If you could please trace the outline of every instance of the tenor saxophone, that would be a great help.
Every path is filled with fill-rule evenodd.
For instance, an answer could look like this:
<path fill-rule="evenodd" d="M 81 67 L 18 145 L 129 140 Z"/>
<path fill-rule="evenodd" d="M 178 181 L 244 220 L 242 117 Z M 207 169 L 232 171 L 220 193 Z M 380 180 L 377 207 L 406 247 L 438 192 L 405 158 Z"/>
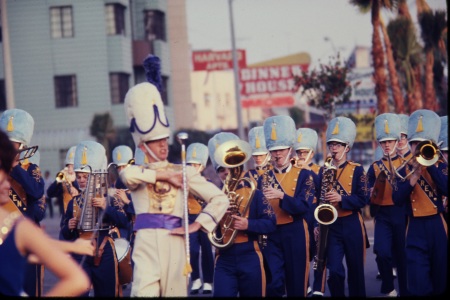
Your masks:
<path fill-rule="evenodd" d="M 338 213 L 335 207 L 325 200 L 325 194 L 333 189 L 336 181 L 336 167 L 331 164 L 332 159 L 330 156 L 325 162 L 323 172 L 321 192 L 320 195 L 319 204 L 314 212 L 314 216 L 319 224 L 318 231 L 318 237 L 316 241 L 316 249 L 317 249 L 313 264 L 313 269 L 316 270 L 323 271 L 325 267 L 325 259 L 327 247 L 328 226 L 336 221 Z"/>

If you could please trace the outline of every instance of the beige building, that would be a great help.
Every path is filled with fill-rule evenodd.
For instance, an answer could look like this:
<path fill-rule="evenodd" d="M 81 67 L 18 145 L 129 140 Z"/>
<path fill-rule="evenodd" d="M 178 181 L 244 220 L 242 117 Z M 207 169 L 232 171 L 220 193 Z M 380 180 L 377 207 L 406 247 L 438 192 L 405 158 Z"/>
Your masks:
<path fill-rule="evenodd" d="M 234 130 L 238 127 L 237 112 L 237 107 L 234 84 L 234 73 L 232 69 L 221 71 L 197 71 L 191 73 L 191 87 L 193 119 L 193 128 L 199 130 L 205 131 L 228 130 Z M 254 126 L 261 125 L 266 117 L 276 114 L 288 114 L 286 107 L 267 108 L 256 107 L 252 108 L 241 108 L 242 123 L 245 130 Z M 310 58 L 309 54 L 303 52 L 250 65 L 247 67 L 264 67 L 301 64 L 310 64 Z M 298 94 L 294 96 L 296 105 L 300 103 L 300 98 Z"/>

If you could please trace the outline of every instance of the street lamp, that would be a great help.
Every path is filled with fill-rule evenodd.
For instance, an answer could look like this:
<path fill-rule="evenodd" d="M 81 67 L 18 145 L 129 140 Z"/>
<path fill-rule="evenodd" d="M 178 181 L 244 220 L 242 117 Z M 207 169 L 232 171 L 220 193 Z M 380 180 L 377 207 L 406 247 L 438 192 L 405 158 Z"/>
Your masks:
<path fill-rule="evenodd" d="M 232 2 L 234 0 L 228 0 L 229 5 L 230 21 L 231 32 L 232 54 L 233 63 L 234 77 L 235 91 L 236 105 L 237 115 L 238 131 L 238 135 L 240 139 L 245 140 L 244 132 L 242 123 L 241 106 L 240 94 L 239 83 L 239 72 L 237 58 L 234 29 L 233 15 Z"/>

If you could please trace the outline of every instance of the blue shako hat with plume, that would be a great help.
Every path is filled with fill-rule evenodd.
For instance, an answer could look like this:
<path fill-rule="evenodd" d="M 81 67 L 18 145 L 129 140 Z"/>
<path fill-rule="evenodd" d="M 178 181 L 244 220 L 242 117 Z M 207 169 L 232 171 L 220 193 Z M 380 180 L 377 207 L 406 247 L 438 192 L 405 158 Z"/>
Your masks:
<path fill-rule="evenodd" d="M 266 140 L 266 146 L 269 151 L 281 150 L 293 147 L 295 141 L 296 133 L 296 129 L 294 120 L 290 116 L 280 115 L 278 116 L 272 116 L 265 119 L 263 123 L 265 142 Z"/>
<path fill-rule="evenodd" d="M 398 115 L 393 113 L 385 113 L 378 115 L 375 119 L 374 127 L 375 127 L 376 140 L 379 142 L 390 140 L 400 140 L 401 134 L 401 121 Z"/>
<path fill-rule="evenodd" d="M 171 132 L 169 126 L 169 122 L 165 112 L 164 105 L 162 101 L 160 91 L 161 87 L 160 64 L 159 58 L 150 54 L 144 61 L 144 67 L 146 71 L 146 75 L 148 82 L 140 83 L 131 88 L 125 96 L 124 105 L 127 122 L 136 147 L 144 142 L 156 140 L 169 137 Z"/>
<path fill-rule="evenodd" d="M 74 171 L 87 173 L 91 172 L 100 172 L 107 173 L 107 162 L 106 151 L 103 145 L 97 142 L 93 141 L 81 141 L 76 147 L 74 161 Z"/>
<path fill-rule="evenodd" d="M 252 148 L 252 155 L 261 155 L 268 154 L 269 152 L 266 147 L 266 143 L 264 134 L 264 130 L 263 126 L 257 126 L 252 128 L 251 128 L 249 132 L 248 133 L 248 141 Z"/>
<path fill-rule="evenodd" d="M 70 147 L 66 154 L 65 163 L 66 167 L 69 164 L 74 164 L 74 159 L 76 147 L 76 145 L 71 147 Z"/>
<path fill-rule="evenodd" d="M 24 145 L 29 146 L 30 144 L 34 129 L 34 120 L 32 116 L 27 112 L 21 109 L 13 108 L 4 111 L 0 118 L 0 127 L 8 136 L 11 141 L 23 144 Z"/>
<path fill-rule="evenodd" d="M 336 117 L 331 120 L 328 125 L 326 132 L 326 143 L 335 141 L 341 143 L 347 144 L 351 148 L 353 144 L 356 137 L 356 126 L 354 122 L 350 119 L 346 117 L 340 117 Z"/>
<path fill-rule="evenodd" d="M 140 165 L 140 166 L 144 165 L 148 163 L 148 159 L 144 152 L 138 147 L 136 147 L 135 150 L 134 155 L 135 161 L 135 165 Z"/>
<path fill-rule="evenodd" d="M 318 136 L 317 132 L 313 129 L 309 128 L 298 128 L 296 132 L 296 139 L 294 143 L 294 150 L 298 150 L 302 149 L 311 150 L 315 152 L 316 152 L 317 145 L 318 141 Z"/>
<path fill-rule="evenodd" d="M 432 142 L 437 143 L 438 142 L 441 126 L 441 120 L 439 116 L 434 112 L 430 110 L 425 109 L 421 109 L 415 111 L 410 115 L 408 125 L 408 141 L 411 142 L 415 141 L 419 142 L 427 140 L 431 140 Z"/>
<path fill-rule="evenodd" d="M 189 163 L 193 163 L 200 164 L 205 168 L 206 168 L 208 159 L 209 157 L 209 151 L 207 146 L 201 143 L 192 143 L 187 147 L 186 154 L 186 162 Z"/>
<path fill-rule="evenodd" d="M 120 167 L 121 166 L 125 166 L 129 163 L 132 158 L 133 160 L 133 153 L 132 149 L 128 146 L 124 145 L 119 145 L 113 149 L 112 155 L 113 163 Z"/>

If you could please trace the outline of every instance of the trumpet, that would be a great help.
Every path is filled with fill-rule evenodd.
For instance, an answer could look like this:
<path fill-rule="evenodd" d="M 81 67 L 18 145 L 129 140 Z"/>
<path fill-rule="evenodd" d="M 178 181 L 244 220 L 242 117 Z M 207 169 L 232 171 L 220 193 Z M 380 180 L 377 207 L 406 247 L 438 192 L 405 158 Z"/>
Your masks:
<path fill-rule="evenodd" d="M 416 147 L 414 153 L 411 158 L 407 160 L 401 165 L 397 168 L 393 168 L 394 173 L 394 177 L 397 177 L 404 181 L 410 177 L 417 169 L 423 166 L 427 167 L 432 165 L 436 163 L 442 155 L 442 153 L 438 147 L 435 143 L 429 140 L 426 140 L 419 143 Z M 412 165 L 415 161 L 418 164 L 405 176 L 403 176 L 398 172 L 408 165 Z"/>
<path fill-rule="evenodd" d="M 37 144 L 36 146 L 27 147 L 20 149 L 19 150 L 17 153 L 19 156 L 19 161 L 22 161 L 30 158 L 35 154 L 38 149 L 38 148 Z M 22 152 L 24 152 L 24 153 L 22 156 Z"/>

